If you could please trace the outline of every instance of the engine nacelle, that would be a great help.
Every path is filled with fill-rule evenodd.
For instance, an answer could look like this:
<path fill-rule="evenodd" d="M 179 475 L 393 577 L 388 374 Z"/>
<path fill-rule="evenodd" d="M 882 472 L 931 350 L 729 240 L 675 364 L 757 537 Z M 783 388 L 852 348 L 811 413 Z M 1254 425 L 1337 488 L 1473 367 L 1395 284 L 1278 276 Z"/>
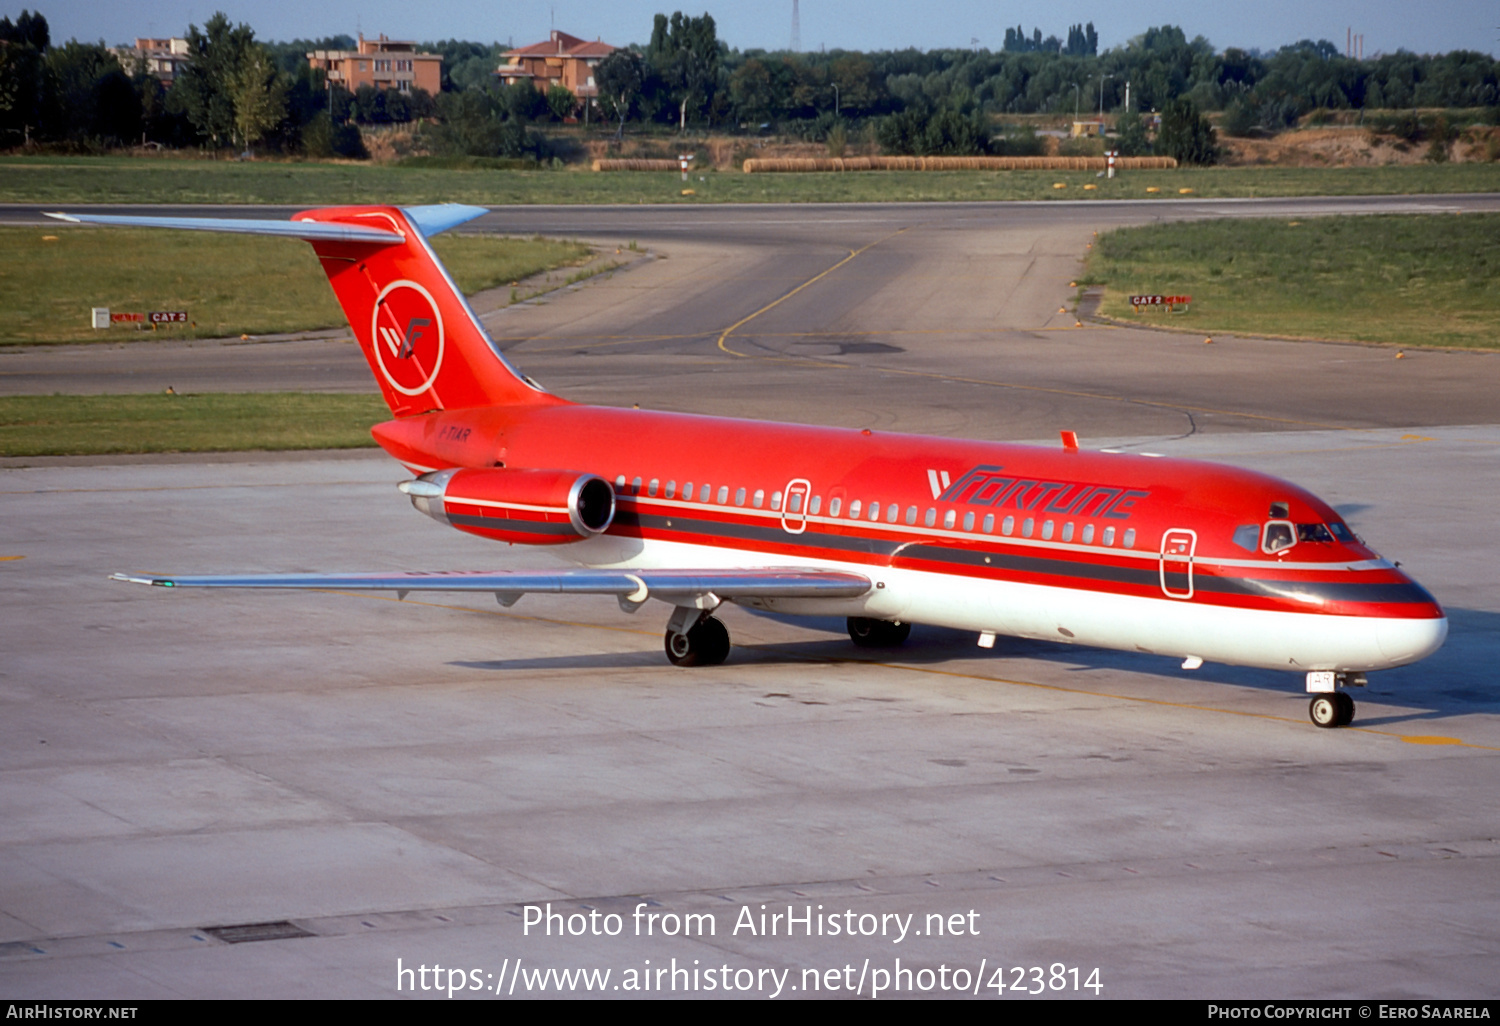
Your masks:
<path fill-rule="evenodd" d="M 606 532 L 616 512 L 613 488 L 601 477 L 576 471 L 452 468 L 425 474 L 399 486 L 418 510 L 439 521 L 480 536 L 513 543 L 540 545 L 571 543 Z"/>

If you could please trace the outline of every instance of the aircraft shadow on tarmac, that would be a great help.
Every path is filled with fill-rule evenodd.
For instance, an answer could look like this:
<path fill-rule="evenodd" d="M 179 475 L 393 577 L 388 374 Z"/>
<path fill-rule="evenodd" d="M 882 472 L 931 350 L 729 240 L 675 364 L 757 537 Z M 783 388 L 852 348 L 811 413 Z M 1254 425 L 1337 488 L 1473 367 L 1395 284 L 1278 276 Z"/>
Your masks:
<path fill-rule="evenodd" d="M 868 663 L 925 668 L 947 666 L 973 672 L 972 660 L 985 659 L 984 675 L 1024 675 L 1024 667 L 1006 664 L 1027 660 L 1067 665 L 1070 672 L 1108 670 L 1181 680 L 1185 686 L 1182 701 L 1194 701 L 1193 684 L 1224 684 L 1298 696 L 1302 695 L 1296 675 L 1255 668 L 1207 664 L 1195 671 L 1182 670 L 1175 659 L 1025 639 L 999 637 L 989 653 L 977 648 L 971 633 L 917 625 L 906 645 L 890 650 L 856 650 L 848 640 L 843 619 L 791 617 L 751 610 L 752 615 L 838 636 L 764 644 L 736 644 L 727 668 L 772 664 Z M 1483 671 L 1500 655 L 1500 614 L 1481 610 L 1449 609 L 1450 635 L 1444 648 L 1424 662 L 1372 675 L 1370 687 L 1353 691 L 1354 698 L 1406 710 L 1392 715 L 1360 715 L 1359 726 L 1385 726 L 1416 721 L 1439 721 L 1461 715 L 1500 711 L 1500 694 Z M 668 669 L 660 652 L 650 650 L 583 653 L 539 658 L 454 661 L 447 665 L 491 672 L 584 669 Z M 689 674 L 715 671 L 698 669 L 672 672 Z"/>

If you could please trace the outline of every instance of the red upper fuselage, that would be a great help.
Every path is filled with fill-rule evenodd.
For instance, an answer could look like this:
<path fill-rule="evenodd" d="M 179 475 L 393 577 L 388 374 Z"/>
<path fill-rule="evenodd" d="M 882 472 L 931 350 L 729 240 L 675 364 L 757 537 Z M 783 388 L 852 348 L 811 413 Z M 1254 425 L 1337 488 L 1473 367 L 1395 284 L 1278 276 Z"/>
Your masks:
<path fill-rule="evenodd" d="M 1204 462 L 582 406 L 561 403 L 442 411 L 378 425 L 374 433 L 384 448 L 418 472 L 455 467 L 564 468 L 598 475 L 614 482 L 619 510 L 610 534 L 773 554 L 790 560 L 898 567 L 1115 594 L 1180 599 L 1240 608 L 1400 618 L 1439 618 L 1444 613 L 1429 593 L 1358 540 L 1331 507 L 1299 487 L 1263 474 Z M 493 511 L 450 504 L 454 525 L 477 534 L 501 538 Z"/>

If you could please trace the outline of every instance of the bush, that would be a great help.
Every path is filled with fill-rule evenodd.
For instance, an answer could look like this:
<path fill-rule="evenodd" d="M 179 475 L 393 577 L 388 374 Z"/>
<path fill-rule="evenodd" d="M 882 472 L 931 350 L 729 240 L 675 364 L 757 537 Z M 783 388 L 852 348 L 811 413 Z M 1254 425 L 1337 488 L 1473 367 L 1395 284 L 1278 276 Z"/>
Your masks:
<path fill-rule="evenodd" d="M 1190 100 L 1179 98 L 1168 103 L 1163 113 L 1162 124 L 1156 143 L 1156 149 L 1159 154 L 1176 158 L 1180 165 L 1211 165 L 1217 161 L 1219 154 L 1215 130 Z"/>
<path fill-rule="evenodd" d="M 1121 117 L 1119 123 L 1119 134 L 1114 148 L 1123 156 L 1143 156 L 1152 154 L 1153 149 L 1142 115 L 1126 114 Z"/>
<path fill-rule="evenodd" d="M 982 114 L 964 115 L 952 109 L 940 109 L 931 113 L 910 108 L 881 120 L 876 135 L 883 150 L 888 153 L 902 155 L 974 155 L 988 153 L 990 149 L 988 127 Z"/>
<path fill-rule="evenodd" d="M 333 126 L 326 112 L 319 112 L 303 127 L 301 137 L 302 149 L 307 156 L 318 158 L 340 157 L 354 159 L 367 159 L 369 156 L 357 127 L 347 124 Z"/>
<path fill-rule="evenodd" d="M 1036 156 L 1045 155 L 1047 148 L 1045 139 L 1037 134 L 1034 128 L 1028 125 L 1013 125 L 1005 128 L 1001 137 L 991 141 L 991 151 L 997 155 L 1006 156 Z"/>
<path fill-rule="evenodd" d="M 1235 100 L 1227 107 L 1220 123 L 1227 135 L 1238 137 L 1246 137 L 1252 135 L 1261 127 L 1253 105 L 1243 97 Z"/>

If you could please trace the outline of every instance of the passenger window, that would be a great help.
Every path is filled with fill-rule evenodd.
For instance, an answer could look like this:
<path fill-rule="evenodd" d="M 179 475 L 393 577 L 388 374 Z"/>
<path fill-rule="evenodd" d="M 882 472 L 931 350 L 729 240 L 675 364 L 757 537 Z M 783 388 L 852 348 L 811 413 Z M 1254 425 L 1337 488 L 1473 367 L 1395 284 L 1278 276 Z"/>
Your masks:
<path fill-rule="evenodd" d="M 982 533 L 989 534 L 993 533 L 994 525 L 994 514 L 986 514 L 982 524 Z"/>
<path fill-rule="evenodd" d="M 1071 521 L 1064 525 L 1062 531 L 1061 540 L 1065 542 L 1071 542 L 1074 534 L 1074 525 Z"/>
<path fill-rule="evenodd" d="M 689 481 L 684 484 L 682 494 L 682 499 L 685 501 L 692 501 L 694 488 L 693 483 Z"/>
<path fill-rule="evenodd" d="M 1042 539 L 1049 540 L 1053 537 L 1054 531 L 1054 522 L 1050 520 L 1046 520 L 1043 525 L 1042 530 Z"/>
<path fill-rule="evenodd" d="M 905 519 L 906 525 L 913 526 L 916 524 L 918 516 L 918 508 L 914 505 L 907 507 Z"/>
<path fill-rule="evenodd" d="M 658 494 L 660 482 L 659 479 L 651 479 L 648 486 L 648 493 L 650 497 L 654 497 Z"/>
<path fill-rule="evenodd" d="M 818 515 L 821 508 L 821 496 L 814 496 L 811 501 L 809 507 L 809 511 L 810 515 Z"/>
<path fill-rule="evenodd" d="M 1082 544 L 1093 544 L 1095 533 L 1095 525 L 1091 524 L 1086 524 L 1083 528 L 1081 538 Z"/>
<path fill-rule="evenodd" d="M 1002 523 L 1002 534 L 1005 536 L 1010 536 L 1014 533 L 1015 521 L 1014 516 L 1006 516 Z"/>
<path fill-rule="evenodd" d="M 735 498 L 735 505 L 739 507 L 744 507 L 747 493 L 745 488 L 742 487 L 737 490 Z"/>
<path fill-rule="evenodd" d="M 1234 544 L 1252 553 L 1257 551 L 1261 532 L 1260 526 L 1255 524 L 1237 526 L 1234 532 L 1233 539 Z"/>
<path fill-rule="evenodd" d="M 1285 550 L 1296 544 L 1296 537 L 1294 528 L 1291 523 L 1283 521 L 1270 521 L 1264 525 L 1262 537 L 1262 551 L 1266 553 L 1273 553 Z"/>
<path fill-rule="evenodd" d="M 1134 548 L 1136 539 L 1136 529 L 1130 528 L 1125 531 L 1122 544 L 1126 548 Z"/>
<path fill-rule="evenodd" d="M 640 494 L 642 486 L 642 478 L 636 475 L 631 482 L 630 491 L 632 495 L 636 495 Z"/>
<path fill-rule="evenodd" d="M 850 519 L 859 519 L 861 508 L 861 500 L 854 500 L 850 503 L 848 515 Z"/>
<path fill-rule="evenodd" d="M 788 507 L 788 512 L 796 514 L 802 512 L 803 492 L 794 492 L 789 494 L 787 499 Z"/>
<path fill-rule="evenodd" d="M 963 530 L 966 532 L 970 532 L 973 530 L 976 517 L 974 513 L 971 511 L 966 513 L 963 525 Z"/>
<path fill-rule="evenodd" d="M 669 480 L 666 485 L 665 492 L 665 498 L 672 499 L 676 496 L 676 484 L 675 480 Z"/>
<path fill-rule="evenodd" d="M 716 500 L 719 505 L 727 505 L 728 502 L 729 492 L 728 486 L 721 486 L 718 491 L 717 500 Z"/>
<path fill-rule="evenodd" d="M 626 477 L 622 474 L 617 476 L 615 483 L 615 490 L 622 493 L 625 489 L 626 481 Z"/>
<path fill-rule="evenodd" d="M 873 501 L 869 504 L 869 518 L 871 522 L 878 522 L 880 518 L 880 513 L 881 507 L 879 502 Z"/>
<path fill-rule="evenodd" d="M 899 512 L 899 505 L 896 503 L 890 503 L 887 508 L 887 514 L 886 518 L 888 523 L 893 524 L 897 523 Z M 915 507 L 912 507 L 913 513 L 913 523 L 915 519 Z"/>
<path fill-rule="evenodd" d="M 757 489 L 754 494 L 752 502 L 754 508 L 762 508 L 765 498 L 765 494 L 763 489 Z"/>
<path fill-rule="evenodd" d="M 829 517 L 835 517 L 839 516 L 842 505 L 842 500 L 838 497 L 830 499 L 829 510 Z"/>
<path fill-rule="evenodd" d="M 1112 525 L 1104 529 L 1101 543 L 1105 546 L 1113 546 L 1115 535 L 1115 529 Z"/>
<path fill-rule="evenodd" d="M 943 528 L 952 530 L 955 525 L 956 521 L 956 511 L 951 509 L 946 511 L 943 520 Z"/>
<path fill-rule="evenodd" d="M 1032 538 L 1034 531 L 1034 518 L 1026 518 L 1022 525 L 1022 536 L 1026 538 Z"/>
<path fill-rule="evenodd" d="M 773 493 L 771 501 L 771 509 L 774 511 L 780 511 L 781 508 L 782 494 L 779 490 Z"/>
<path fill-rule="evenodd" d="M 700 492 L 699 501 L 704 502 L 709 502 L 712 494 L 712 486 L 706 483 L 701 486 Z"/>
<path fill-rule="evenodd" d="M 929 527 L 934 527 L 936 523 L 936 508 L 929 508 L 926 513 L 924 519 L 924 526 Z"/>

